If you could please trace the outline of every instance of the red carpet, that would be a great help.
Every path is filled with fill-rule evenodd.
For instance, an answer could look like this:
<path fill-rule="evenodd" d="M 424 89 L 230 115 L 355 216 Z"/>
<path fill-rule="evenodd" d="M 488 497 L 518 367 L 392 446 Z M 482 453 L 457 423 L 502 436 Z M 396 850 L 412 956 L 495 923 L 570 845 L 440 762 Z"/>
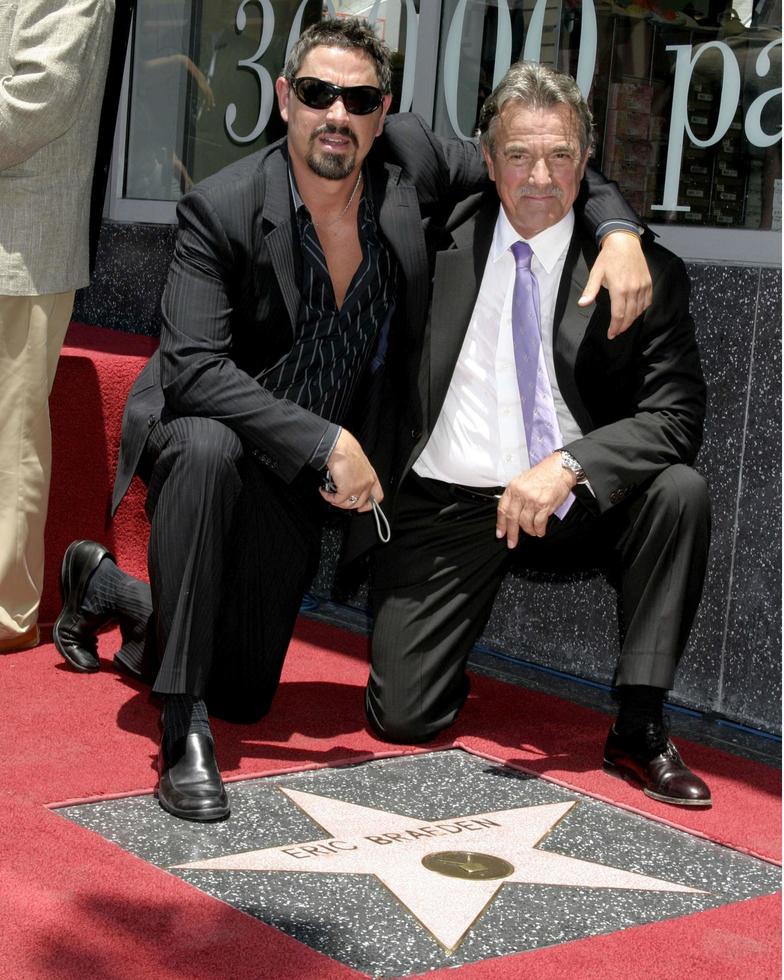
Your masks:
<path fill-rule="evenodd" d="M 52 646 L 0 658 L 0 807 L 0 977 L 16 980 L 144 980 L 317 980 L 360 976 L 260 922 L 226 906 L 48 810 L 46 804 L 152 791 L 158 732 L 157 711 L 146 690 L 119 677 L 107 664 L 117 637 L 109 634 L 100 640 L 106 668 L 98 675 L 78 675 L 66 669 Z M 460 722 L 438 746 L 458 745 L 754 855 L 780 860 L 780 779 L 770 768 L 698 746 L 684 746 L 689 763 L 710 782 L 715 802 L 711 812 L 685 812 L 660 805 L 598 770 L 608 718 L 588 709 L 477 676 Z M 150 340 L 72 324 L 51 400 L 54 454 L 42 623 L 51 622 L 58 611 L 57 570 L 65 546 L 76 537 L 98 538 L 113 548 L 124 568 L 143 575 L 147 532 L 138 486 L 110 527 L 107 510 L 125 395 L 155 344 Z M 472 980 L 529 976 L 544 980 L 567 977 L 636 980 L 720 980 L 780 978 L 780 901 L 775 896 L 542 950 L 427 975 Z M 373 738 L 365 728 L 362 707 L 367 640 L 301 620 L 271 717 L 252 728 L 216 723 L 219 761 L 229 779 L 295 770 L 415 750 L 389 747 Z"/>
<path fill-rule="evenodd" d="M 264 925 L 228 908 L 47 810 L 45 804 L 149 791 L 153 788 L 158 716 L 146 690 L 119 677 L 108 667 L 95 676 L 68 672 L 50 646 L 0 659 L 5 753 L 0 760 L 3 866 L 0 977 L 41 978 L 93 975 L 121 980 L 148 977 L 347 978 L 358 975 Z M 778 860 L 780 835 L 779 776 L 769 768 L 696 745 L 686 745 L 688 761 L 710 782 L 716 803 L 710 812 L 684 812 L 660 805 L 596 770 L 607 720 L 600 714 L 550 697 L 475 676 L 471 698 L 457 726 L 439 745 L 459 745 L 750 853 Z M 366 674 L 364 638 L 303 620 L 298 628 L 272 715 L 254 727 L 216 723 L 220 765 L 231 779 L 388 755 L 393 748 L 374 739 L 364 727 L 361 693 Z M 780 908 L 777 898 L 762 898 L 680 919 L 429 975 L 485 979 L 529 975 L 538 977 L 719 978 L 781 976 L 777 958 Z M 116 637 L 102 637 L 101 654 L 108 657 Z"/>
<path fill-rule="evenodd" d="M 148 527 L 143 510 L 144 493 L 140 481 L 135 481 L 114 522 L 109 522 L 110 497 L 120 439 L 121 420 L 128 391 L 158 343 L 155 339 L 72 323 L 69 328 L 50 399 L 53 452 L 52 480 L 46 534 L 46 571 L 40 618 L 41 624 L 52 624 L 59 610 L 58 589 L 59 560 L 68 544 L 76 538 L 97 539 L 114 551 L 124 568 L 136 575 L 146 575 L 146 547 Z"/>

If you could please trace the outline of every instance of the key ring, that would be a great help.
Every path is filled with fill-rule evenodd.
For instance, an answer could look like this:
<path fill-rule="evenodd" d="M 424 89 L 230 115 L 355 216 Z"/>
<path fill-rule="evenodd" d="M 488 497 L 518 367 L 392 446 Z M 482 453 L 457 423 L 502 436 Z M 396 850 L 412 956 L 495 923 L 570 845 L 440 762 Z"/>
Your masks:
<path fill-rule="evenodd" d="M 382 543 L 388 543 L 391 536 L 391 530 L 388 520 L 381 507 L 371 493 L 369 498 L 376 525 L 378 536 Z"/>

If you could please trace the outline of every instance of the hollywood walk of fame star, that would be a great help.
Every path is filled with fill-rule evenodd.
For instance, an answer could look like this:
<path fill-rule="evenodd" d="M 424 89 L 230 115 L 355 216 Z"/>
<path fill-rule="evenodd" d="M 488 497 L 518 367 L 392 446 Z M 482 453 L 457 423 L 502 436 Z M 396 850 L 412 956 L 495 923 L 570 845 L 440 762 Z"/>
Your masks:
<path fill-rule="evenodd" d="M 705 894 L 691 887 L 538 849 L 538 845 L 575 805 L 576 801 L 531 806 L 433 821 L 428 821 L 317 795 L 280 787 L 281 791 L 325 831 L 326 837 L 308 842 L 249 851 L 175 866 L 182 869 L 307 872 L 375 875 L 449 952 L 453 952 L 504 883 L 531 883 L 562 886 Z"/>

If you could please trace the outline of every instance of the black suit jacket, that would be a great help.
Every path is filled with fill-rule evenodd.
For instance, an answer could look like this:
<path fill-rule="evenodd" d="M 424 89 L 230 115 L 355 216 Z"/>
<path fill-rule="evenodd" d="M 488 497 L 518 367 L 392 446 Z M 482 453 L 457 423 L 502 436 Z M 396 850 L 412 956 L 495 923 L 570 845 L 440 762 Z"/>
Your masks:
<path fill-rule="evenodd" d="M 117 508 L 138 465 L 150 428 L 165 416 L 211 417 L 231 427 L 254 455 L 284 480 L 291 481 L 311 457 L 324 432 L 326 422 L 300 406 L 275 397 L 258 384 L 256 377 L 286 352 L 292 343 L 300 298 L 301 258 L 289 187 L 285 141 L 280 141 L 208 178 L 182 199 L 178 207 L 179 235 L 162 303 L 163 323 L 160 347 L 131 390 L 123 421 L 123 438 L 112 504 Z M 436 138 L 418 116 L 402 114 L 390 118 L 367 158 L 368 185 L 381 230 L 400 266 L 401 284 L 390 332 L 384 376 L 389 382 L 383 399 L 381 384 L 365 384 L 371 402 L 362 403 L 363 423 L 355 433 L 373 460 L 383 484 L 396 465 L 395 423 L 403 400 L 410 431 L 420 431 L 425 414 L 416 377 L 425 333 L 432 268 L 448 217 L 457 202 L 489 184 L 477 144 Z M 585 220 L 592 229 L 608 217 L 636 218 L 601 175 L 591 175 L 591 195 L 584 205 Z"/>
<path fill-rule="evenodd" d="M 689 305 L 689 283 L 682 260 L 660 246 L 646 241 L 644 250 L 653 280 L 653 302 L 649 309 L 621 336 L 611 341 L 606 336 L 610 318 L 609 301 L 605 289 L 589 308 L 577 307 L 596 251 L 595 245 L 576 228 L 569 249 L 557 296 L 553 338 L 555 370 L 560 391 L 584 435 L 567 446 L 586 471 L 601 511 L 608 509 L 674 462 L 692 463 L 701 444 L 706 393 Z M 403 478 L 426 444 L 443 404 L 476 300 L 489 251 L 499 207 L 495 190 L 482 196 L 474 213 L 450 227 L 451 244 L 436 257 L 431 307 L 419 376 L 422 400 L 427 404 L 425 424 L 417 440 L 410 440 L 399 473 Z M 400 438 L 405 446 L 406 434 L 401 430 Z"/>

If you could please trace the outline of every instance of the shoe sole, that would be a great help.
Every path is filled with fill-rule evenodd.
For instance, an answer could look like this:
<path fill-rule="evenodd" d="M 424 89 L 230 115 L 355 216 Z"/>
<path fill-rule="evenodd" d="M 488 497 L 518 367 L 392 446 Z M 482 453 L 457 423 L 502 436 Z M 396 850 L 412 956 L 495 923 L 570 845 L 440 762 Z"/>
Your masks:
<path fill-rule="evenodd" d="M 173 816 L 187 821 L 203 823 L 218 822 L 227 819 L 230 815 L 230 808 L 214 808 L 211 810 L 206 810 L 196 813 L 190 811 L 184 812 L 168 804 L 159 794 L 156 790 L 154 795 L 162 809 Z"/>
<path fill-rule="evenodd" d="M 53 628 L 53 642 L 57 650 L 71 668 L 82 673 L 94 673 L 100 671 L 100 662 L 93 666 L 86 666 L 72 659 L 66 652 L 59 635 L 59 626 L 62 618 L 62 614 L 58 618 Z"/>
<path fill-rule="evenodd" d="M 632 772 L 616 765 L 604 758 L 603 765 L 603 771 L 607 774 L 640 788 L 645 795 L 657 801 L 672 805 L 687 807 L 710 808 L 712 804 L 712 799 L 702 800 L 687 800 L 665 796 L 645 787 L 639 778 Z"/>
<path fill-rule="evenodd" d="M 40 633 L 37 627 L 33 627 L 35 632 L 23 641 L 19 638 L 9 640 L 0 642 L 0 654 L 9 654 L 27 651 L 35 648 L 41 645 Z"/>
<path fill-rule="evenodd" d="M 87 667 L 71 658 L 62 642 L 59 631 L 62 620 L 67 615 L 72 615 L 77 611 L 71 608 L 71 603 L 66 599 L 66 595 L 73 596 L 74 586 L 71 580 L 71 571 L 70 567 L 72 555 L 76 548 L 83 543 L 84 539 L 72 543 L 66 550 L 62 561 L 60 573 L 60 590 L 63 603 L 63 608 L 53 627 L 53 642 L 57 650 L 70 666 L 78 672 L 87 673 L 92 673 L 100 671 L 100 664 L 98 660 L 94 666 Z M 107 555 L 111 554 L 107 551 Z"/>

